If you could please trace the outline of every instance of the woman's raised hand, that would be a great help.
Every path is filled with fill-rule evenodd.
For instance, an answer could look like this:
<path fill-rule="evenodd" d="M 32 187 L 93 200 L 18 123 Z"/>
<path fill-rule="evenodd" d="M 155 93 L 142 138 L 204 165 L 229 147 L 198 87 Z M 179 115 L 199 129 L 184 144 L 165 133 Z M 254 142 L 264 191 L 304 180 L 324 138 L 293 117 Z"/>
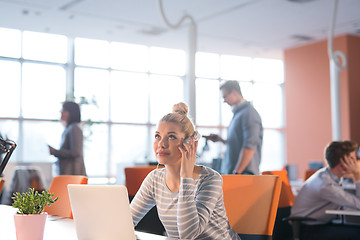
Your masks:
<path fill-rule="evenodd" d="M 182 155 L 181 158 L 181 163 L 180 176 L 183 177 L 188 177 L 192 178 L 195 164 L 198 141 L 195 141 L 193 136 L 192 136 L 189 144 L 183 143 L 179 148 L 180 151 Z"/>

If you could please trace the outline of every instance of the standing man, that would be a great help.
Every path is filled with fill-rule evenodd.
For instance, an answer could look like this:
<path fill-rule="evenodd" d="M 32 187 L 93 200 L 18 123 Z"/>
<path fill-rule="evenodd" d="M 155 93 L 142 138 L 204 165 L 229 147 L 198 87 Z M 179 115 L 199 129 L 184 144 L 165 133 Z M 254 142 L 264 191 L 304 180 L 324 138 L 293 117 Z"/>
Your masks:
<path fill-rule="evenodd" d="M 221 85 L 220 89 L 222 92 L 224 102 L 230 105 L 234 114 L 227 131 L 228 136 L 226 141 L 216 134 L 211 134 L 207 138 L 214 142 L 220 141 L 227 145 L 227 148 L 221 164 L 221 174 L 243 174 L 258 175 L 260 174 L 259 167 L 261 159 L 261 151 L 263 139 L 263 131 L 262 122 L 260 116 L 252 104 L 243 98 L 239 84 L 237 81 L 228 81 Z"/>

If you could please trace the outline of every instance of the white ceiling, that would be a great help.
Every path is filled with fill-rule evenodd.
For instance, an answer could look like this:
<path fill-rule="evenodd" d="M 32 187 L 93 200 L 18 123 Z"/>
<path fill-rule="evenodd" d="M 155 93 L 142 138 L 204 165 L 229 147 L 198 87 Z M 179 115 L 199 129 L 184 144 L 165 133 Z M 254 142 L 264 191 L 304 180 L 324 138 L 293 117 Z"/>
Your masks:
<path fill-rule="evenodd" d="M 164 11 L 169 21 L 173 24 L 177 23 L 184 14 L 192 16 L 196 23 L 198 31 L 197 46 L 198 51 L 215 52 L 220 53 L 264 57 L 282 58 L 282 50 L 321 40 L 327 39 L 334 7 L 334 1 L 330 0 L 187 0 L 163 0 Z M 107 40 L 186 49 L 188 42 L 188 30 L 189 20 L 185 21 L 179 29 L 175 30 L 168 28 L 161 15 L 159 4 L 158 0 L 0 0 L 0 27 L 17 28 L 17 29 L 62 34 L 74 37 L 83 37 Z M 349 34 L 360 36 L 360 0 L 339 0 L 336 18 L 335 35 Z"/>

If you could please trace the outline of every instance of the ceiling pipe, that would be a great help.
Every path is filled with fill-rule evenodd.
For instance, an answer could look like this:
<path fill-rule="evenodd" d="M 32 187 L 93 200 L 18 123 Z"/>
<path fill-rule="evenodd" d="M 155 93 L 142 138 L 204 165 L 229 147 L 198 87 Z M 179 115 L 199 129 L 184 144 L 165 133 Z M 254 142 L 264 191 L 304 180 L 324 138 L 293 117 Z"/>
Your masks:
<path fill-rule="evenodd" d="M 333 34 L 335 23 L 338 0 L 334 0 L 334 5 L 332 18 L 331 25 L 329 33 L 328 42 L 328 52 L 330 63 L 330 80 L 331 102 L 331 109 L 332 131 L 332 137 L 333 141 L 338 141 L 342 139 L 341 124 L 341 118 L 340 95 L 340 71 L 344 70 L 347 66 L 347 61 L 346 57 L 343 52 L 339 51 L 333 52 Z"/>
<path fill-rule="evenodd" d="M 196 122 L 196 107 L 195 100 L 196 102 L 195 81 L 195 56 L 197 48 L 197 26 L 192 16 L 186 14 L 175 24 L 171 24 L 166 17 L 164 11 L 163 7 L 162 0 L 158 0 L 159 5 L 161 14 L 167 26 L 172 29 L 178 29 L 185 20 L 188 19 L 190 20 L 188 39 L 187 61 L 187 65 L 186 78 L 184 82 L 184 88 L 183 92 L 185 101 L 188 105 L 190 110 L 190 114 L 195 125 Z"/>

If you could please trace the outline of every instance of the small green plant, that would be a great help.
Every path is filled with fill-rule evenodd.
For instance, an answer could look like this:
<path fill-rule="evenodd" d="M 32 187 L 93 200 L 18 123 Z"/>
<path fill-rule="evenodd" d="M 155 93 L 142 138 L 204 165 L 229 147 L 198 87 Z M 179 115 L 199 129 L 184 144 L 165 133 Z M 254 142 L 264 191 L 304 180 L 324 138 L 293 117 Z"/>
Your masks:
<path fill-rule="evenodd" d="M 49 193 L 49 191 L 47 190 L 40 193 L 33 188 L 29 188 L 28 192 L 20 193 L 14 193 L 12 198 L 13 202 L 12 206 L 18 209 L 17 215 L 18 214 L 40 214 L 43 212 L 46 205 L 50 206 L 53 203 L 57 201 L 58 197 L 57 196 L 54 200 L 53 198 L 54 194 Z"/>

